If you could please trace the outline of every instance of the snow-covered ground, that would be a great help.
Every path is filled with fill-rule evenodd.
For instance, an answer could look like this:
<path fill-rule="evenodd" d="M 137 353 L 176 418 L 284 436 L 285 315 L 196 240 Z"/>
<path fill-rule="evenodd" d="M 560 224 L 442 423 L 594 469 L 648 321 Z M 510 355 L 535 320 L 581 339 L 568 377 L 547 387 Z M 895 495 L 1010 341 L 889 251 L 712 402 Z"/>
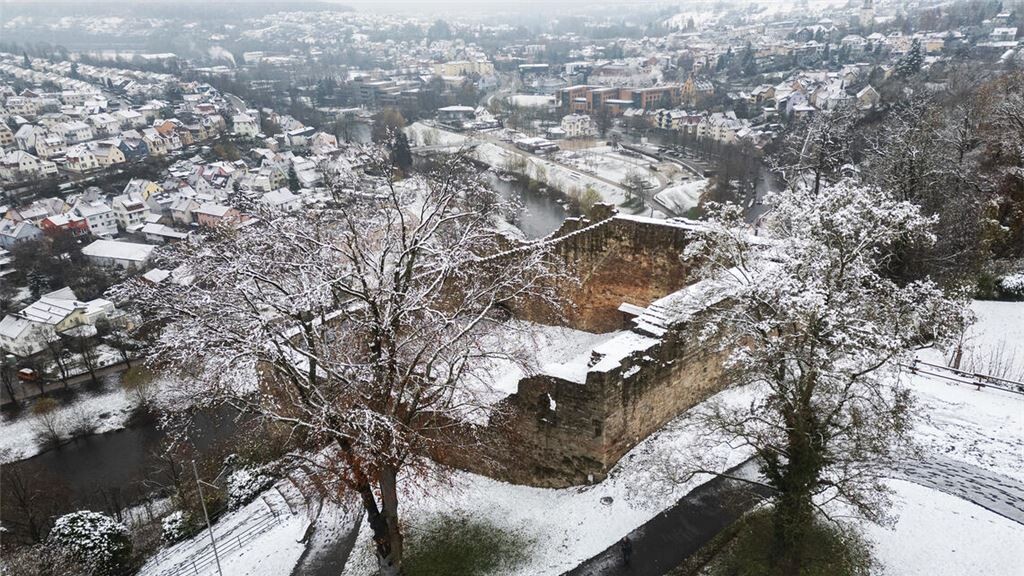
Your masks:
<path fill-rule="evenodd" d="M 684 414 L 656 434 L 643 441 L 623 458 L 608 479 L 596 485 L 563 489 L 544 489 L 508 484 L 470 473 L 456 472 L 450 484 L 428 485 L 404 498 L 402 510 L 408 531 L 422 530 L 444 514 L 458 514 L 518 534 L 527 547 L 525 562 L 503 567 L 497 574 L 504 576 L 536 576 L 561 574 L 608 547 L 673 504 L 693 488 L 710 478 L 702 475 L 680 484 L 664 482 L 659 466 L 679 450 L 694 443 L 700 428 L 692 416 Z M 343 574 L 347 576 L 367 576 L 375 570 L 368 525 L 362 524 L 355 549 Z M 727 468 L 738 464 L 750 456 L 746 451 L 722 449 L 720 455 Z M 743 402 L 750 397 L 745 390 L 730 390 L 717 395 L 725 401 Z"/>
<path fill-rule="evenodd" d="M 514 486 L 468 473 L 456 473 L 455 490 L 439 487 L 413 496 L 402 509 L 411 530 L 428 523 L 442 513 L 457 511 L 519 533 L 529 545 L 527 562 L 502 570 L 501 575 L 558 575 L 603 550 L 675 502 L 691 488 L 708 478 L 697 478 L 684 485 L 667 485 L 658 470 L 663 463 L 696 445 L 697 428 L 691 414 L 684 414 L 628 452 L 606 481 L 593 486 L 556 490 Z M 877 543 L 878 557 L 888 574 L 1014 574 L 1007 567 L 1020 566 L 1024 527 L 973 504 L 925 487 L 894 480 L 898 512 L 904 515 L 892 530 L 876 526 L 866 527 L 869 538 Z M 927 419 L 919 424 L 914 436 L 926 449 L 1019 479 L 1024 477 L 1024 397 L 916 377 L 909 382 L 919 397 Z M 1024 304 L 976 302 L 973 307 L 979 321 L 971 332 L 979 349 L 998 344 L 1011 347 L 1024 345 Z M 372 572 L 373 560 L 365 525 L 344 575 L 363 576 Z M 715 396 L 722 401 L 744 401 L 750 391 L 729 390 Z M 745 451 L 722 452 L 724 468 L 746 459 Z M 930 525 L 950 527 L 946 531 L 928 530 Z M 601 504 L 605 495 L 613 498 L 610 505 Z M 929 571 L 941 564 L 941 572 Z"/>
<path fill-rule="evenodd" d="M 655 196 L 657 200 L 672 208 L 679 213 L 684 213 L 690 209 L 698 206 L 702 194 L 708 183 L 708 179 L 697 179 L 667 187 Z"/>
<path fill-rule="evenodd" d="M 1009 576 L 1020 574 L 1024 563 L 1024 526 L 964 500 L 907 482 L 893 480 L 889 485 L 895 492 L 894 511 L 899 517 L 893 530 L 871 524 L 863 525 L 868 540 L 873 543 L 876 557 L 888 576 L 964 576 L 968 575 Z"/>
<path fill-rule="evenodd" d="M 493 142 L 481 142 L 463 134 L 455 133 L 420 123 L 414 123 L 405 129 L 413 143 L 420 146 L 444 146 L 456 149 L 478 143 L 471 155 L 478 160 L 495 168 L 504 169 L 514 164 L 513 160 L 518 158 L 526 162 L 516 169 L 522 174 L 553 187 L 567 194 L 580 194 L 589 186 L 599 193 L 603 201 L 617 205 L 625 203 L 627 199 L 624 190 L 617 185 L 613 185 L 584 172 L 563 166 L 549 160 L 512 150 Z"/>
<path fill-rule="evenodd" d="M 597 334 L 561 327 L 525 322 L 510 322 L 501 333 L 501 341 L 506 347 L 507 358 L 492 358 L 481 369 L 474 372 L 469 387 L 475 396 L 473 404 L 477 406 L 489 406 L 511 394 L 517 392 L 520 380 L 528 375 L 549 374 L 580 382 L 584 380 L 591 354 L 595 346 L 612 338 L 618 333 Z"/>
<path fill-rule="evenodd" d="M 285 490 L 288 481 L 283 481 L 247 505 L 220 518 L 212 528 L 217 543 L 220 567 L 224 576 L 280 576 L 290 574 L 305 549 L 304 538 L 309 521 L 303 510 L 290 506 L 279 490 Z M 139 572 L 139 576 L 176 576 L 180 574 L 194 574 L 198 576 L 214 576 L 218 575 L 217 562 L 209 543 L 209 532 L 204 530 L 189 539 L 163 550 L 145 564 Z"/>
<path fill-rule="evenodd" d="M 641 442 L 622 459 L 605 481 L 591 486 L 562 489 L 543 489 L 512 485 L 460 471 L 447 483 L 423 486 L 403 499 L 402 511 L 408 534 L 428 527 L 442 515 L 459 514 L 517 534 L 526 547 L 526 560 L 497 571 L 503 576 L 539 576 L 560 574 L 598 553 L 667 508 L 708 477 L 697 477 L 679 484 L 664 481 L 663 466 L 699 443 L 700 428 L 692 411 L 673 420 L 659 432 Z M 951 575 L 969 574 L 1002 575 L 1016 574 L 1024 563 L 1024 527 L 968 501 L 902 480 L 892 480 L 894 511 L 900 516 L 893 529 L 869 525 L 863 527 L 887 575 Z M 982 468 L 1024 481 L 1024 397 L 913 376 L 909 383 L 918 396 L 927 419 L 918 424 L 914 435 L 927 451 Z M 972 340 L 981 350 L 996 344 L 1024 348 L 1024 303 L 1010 304 L 976 302 L 973 307 L 980 321 L 972 330 Z M 288 527 L 283 528 L 265 541 L 246 546 L 247 552 L 231 562 L 230 575 L 285 575 L 287 561 L 294 564 L 298 552 Z M 375 571 L 368 527 L 362 523 L 354 550 L 343 573 L 347 576 L 365 576 Z M 716 399 L 728 402 L 748 402 L 752 391 L 734 388 L 716 395 Z M 720 450 L 722 468 L 738 464 L 749 456 L 745 450 Z M 541 348 L 560 335 L 544 334 Z M 562 348 L 562 357 L 574 355 L 571 345 Z M 273 546 L 280 546 L 280 557 L 270 557 Z"/>
<path fill-rule="evenodd" d="M 598 146 L 575 151 L 563 151 L 556 154 L 554 158 L 560 162 L 573 166 L 584 172 L 618 183 L 623 182 L 629 176 L 633 174 L 639 175 L 652 188 L 659 187 L 659 181 L 652 169 L 653 163 L 648 158 L 629 156 L 616 152 L 610 146 Z"/>

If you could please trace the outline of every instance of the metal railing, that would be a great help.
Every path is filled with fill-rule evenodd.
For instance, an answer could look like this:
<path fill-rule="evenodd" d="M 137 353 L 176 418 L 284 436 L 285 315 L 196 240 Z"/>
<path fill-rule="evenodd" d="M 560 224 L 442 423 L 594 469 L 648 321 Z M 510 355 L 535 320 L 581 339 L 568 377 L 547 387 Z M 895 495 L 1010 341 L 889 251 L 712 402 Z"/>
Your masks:
<path fill-rule="evenodd" d="M 974 386 L 979 389 L 990 388 L 1020 395 L 1024 395 L 1024 382 L 1007 379 L 977 372 L 971 372 L 915 359 L 910 365 L 902 365 L 912 373 L 941 379 L 960 384 Z"/>

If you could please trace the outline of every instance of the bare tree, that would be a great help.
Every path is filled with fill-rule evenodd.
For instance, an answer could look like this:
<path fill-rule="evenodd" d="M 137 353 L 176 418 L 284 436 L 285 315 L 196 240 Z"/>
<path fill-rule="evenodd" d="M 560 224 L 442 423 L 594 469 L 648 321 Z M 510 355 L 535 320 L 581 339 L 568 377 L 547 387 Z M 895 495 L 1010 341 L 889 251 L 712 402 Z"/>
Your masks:
<path fill-rule="evenodd" d="M 822 184 L 839 178 L 842 167 L 852 162 L 853 126 L 856 118 L 854 110 L 844 109 L 822 112 L 787 134 L 780 146 L 777 154 L 770 159 L 776 170 L 785 177 L 791 187 L 804 187 L 816 191 L 820 189 Z"/>
<path fill-rule="evenodd" d="M 375 197 L 338 209 L 313 210 L 266 221 L 259 227 L 225 229 L 205 244 L 178 243 L 167 252 L 168 265 L 179 267 L 189 278 L 156 286 L 136 281 L 124 287 L 122 296 L 145 305 L 152 320 L 167 324 L 153 348 L 155 360 L 187 375 L 182 385 L 194 387 L 193 404 L 226 404 L 291 430 L 296 449 L 328 451 L 330 458 L 307 458 L 307 465 L 330 461 L 337 482 L 358 493 L 373 533 L 381 574 L 401 574 L 403 539 L 398 511 L 400 478 L 414 481 L 431 469 L 430 456 L 452 447 L 463 417 L 487 413 L 473 389 L 486 381 L 494 358 L 514 355 L 516 348 L 501 336 L 507 309 L 525 300 L 552 302 L 551 273 L 540 245 L 505 252 L 508 241 L 495 230 L 501 202 L 455 156 L 428 177 L 407 178 L 400 186 L 389 180 Z M 388 160 L 381 159 L 378 173 L 392 173 Z"/>
<path fill-rule="evenodd" d="M 687 250 L 704 258 L 703 274 L 726 298 L 708 309 L 704 336 L 731 356 L 726 363 L 727 381 L 752 387 L 756 397 L 742 406 L 713 402 L 705 417 L 714 441 L 750 448 L 758 458 L 765 483 L 775 491 L 773 560 L 776 574 L 799 575 L 806 556 L 805 536 L 818 511 L 828 514 L 822 503 L 840 499 L 869 520 L 883 520 L 887 492 L 880 479 L 894 456 L 909 442 L 906 436 L 914 412 L 911 394 L 901 386 L 893 370 L 919 343 L 956 335 L 965 303 L 947 297 L 930 278 L 902 284 L 885 274 L 893 244 L 929 235 L 929 222 L 912 203 L 897 200 L 881 190 L 847 181 L 778 194 L 766 224 L 769 240 L 752 243 L 738 207 L 721 210 L 709 225 L 711 233 Z M 699 462 L 697 468 L 715 469 Z"/>

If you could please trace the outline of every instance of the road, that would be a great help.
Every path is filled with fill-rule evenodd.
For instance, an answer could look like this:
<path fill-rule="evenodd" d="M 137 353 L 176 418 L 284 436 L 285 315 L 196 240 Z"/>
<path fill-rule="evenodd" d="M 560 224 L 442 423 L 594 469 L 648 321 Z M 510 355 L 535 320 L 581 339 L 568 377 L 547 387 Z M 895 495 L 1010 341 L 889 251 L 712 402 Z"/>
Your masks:
<path fill-rule="evenodd" d="M 662 576 L 677 567 L 745 513 L 769 495 L 768 490 L 746 482 L 722 477 L 717 477 L 694 489 L 672 507 L 631 532 L 628 536 L 632 544 L 632 559 L 628 566 L 624 564 L 620 544 L 617 543 L 562 576 Z M 757 466 L 752 459 L 727 472 L 731 476 L 756 476 Z"/>
<path fill-rule="evenodd" d="M 28 400 L 39 396 L 45 393 L 58 392 L 67 388 L 78 386 L 87 383 L 92 379 L 87 372 L 69 377 L 67 387 L 60 380 L 44 382 L 42 392 L 37 384 L 17 381 L 14 385 L 16 399 L 20 401 Z M 102 378 L 109 375 L 125 371 L 129 366 L 123 362 L 113 363 L 96 370 L 97 378 Z M 5 405 L 10 402 L 10 398 L 5 387 L 0 394 L 0 405 Z"/>

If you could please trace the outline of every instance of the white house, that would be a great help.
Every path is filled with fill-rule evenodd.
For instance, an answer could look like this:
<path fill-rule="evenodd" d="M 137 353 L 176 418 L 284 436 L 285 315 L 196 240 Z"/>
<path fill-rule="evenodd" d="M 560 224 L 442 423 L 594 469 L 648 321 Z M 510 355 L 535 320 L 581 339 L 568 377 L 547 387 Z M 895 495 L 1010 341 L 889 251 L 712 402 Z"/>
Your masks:
<path fill-rule="evenodd" d="M 116 266 L 126 269 L 134 268 L 140 269 L 146 265 L 155 246 L 151 245 L 107 240 L 97 240 L 81 249 L 82 254 L 95 263 L 102 266 Z"/>
<path fill-rule="evenodd" d="M 234 115 L 232 119 L 235 134 L 242 137 L 253 138 L 257 136 L 260 132 L 260 127 L 256 119 L 245 113 Z"/>
<path fill-rule="evenodd" d="M 117 224 L 126 230 L 144 224 L 150 213 L 149 207 L 143 198 L 135 194 L 123 194 L 114 198 L 112 202 L 112 207 Z"/>
<path fill-rule="evenodd" d="M 286 188 L 283 188 L 266 193 L 261 199 L 261 202 L 272 212 L 290 212 L 298 209 L 301 205 L 301 197 L 296 195 Z"/>
<path fill-rule="evenodd" d="M 569 114 L 562 118 L 560 125 L 567 138 L 575 138 L 590 137 L 597 134 L 596 126 L 590 116 L 582 114 Z"/>
<path fill-rule="evenodd" d="M 121 121 L 110 113 L 101 113 L 89 116 L 88 120 L 92 125 L 97 133 L 109 136 L 118 135 L 121 131 Z"/>
<path fill-rule="evenodd" d="M 68 148 L 65 154 L 65 165 L 68 170 L 75 172 L 81 173 L 97 169 L 100 167 L 99 161 L 90 149 L 84 144 L 77 144 Z"/>
<path fill-rule="evenodd" d="M 93 139 L 93 133 L 92 129 L 87 123 L 80 121 L 73 121 L 55 125 L 54 130 L 62 135 L 65 141 L 69 144 L 74 144 L 84 142 Z"/>
<path fill-rule="evenodd" d="M 100 298 L 86 302 L 80 301 L 70 288 L 64 288 L 44 295 L 38 300 L 16 314 L 7 315 L 0 322 L 0 344 L 5 350 L 18 356 L 26 357 L 43 351 L 48 341 L 58 334 L 83 325 L 94 325 L 99 319 L 111 316 L 116 310 L 112 302 Z"/>
<path fill-rule="evenodd" d="M 37 154 L 40 158 L 47 159 L 64 154 L 66 150 L 66 140 L 59 134 L 50 133 L 36 139 L 35 145 Z"/>
<path fill-rule="evenodd" d="M 92 234 L 99 237 L 114 236 L 117 232 L 117 220 L 113 210 L 110 206 L 100 199 L 96 199 L 88 200 L 81 197 L 73 206 L 73 212 L 85 219 Z"/>
<path fill-rule="evenodd" d="M 0 163 L 0 179 L 10 182 L 19 181 L 28 177 L 44 177 L 57 175 L 57 168 L 54 162 L 40 159 L 22 150 L 14 150 L 5 155 Z"/>

